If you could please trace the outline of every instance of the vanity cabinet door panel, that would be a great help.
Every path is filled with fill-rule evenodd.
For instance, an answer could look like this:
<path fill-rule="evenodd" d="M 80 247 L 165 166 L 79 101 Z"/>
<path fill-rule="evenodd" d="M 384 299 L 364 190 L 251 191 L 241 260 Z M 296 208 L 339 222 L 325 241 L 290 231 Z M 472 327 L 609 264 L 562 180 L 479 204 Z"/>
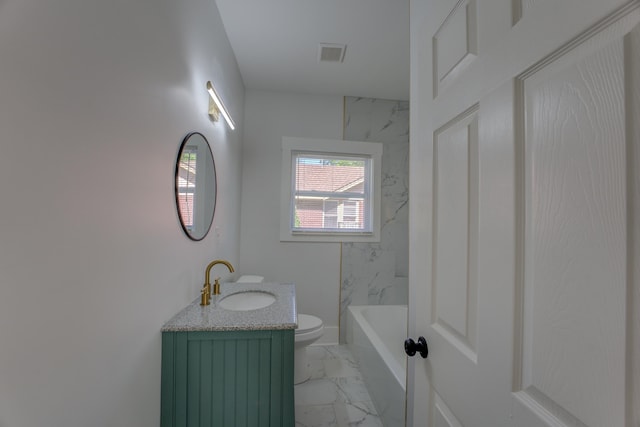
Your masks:
<path fill-rule="evenodd" d="M 161 426 L 186 427 L 187 380 L 187 367 L 186 363 L 176 363 L 180 360 L 186 360 L 187 356 L 187 333 L 162 333 L 161 392 Z"/>
<path fill-rule="evenodd" d="M 294 330 L 277 331 L 205 332 L 163 332 L 161 427 L 226 426 L 294 426 L 293 370 Z"/>
<path fill-rule="evenodd" d="M 293 331 L 287 331 L 291 333 L 291 337 L 281 333 L 273 335 L 272 340 L 272 363 L 270 372 L 273 379 L 282 379 L 271 381 L 271 387 L 270 394 L 274 401 L 271 407 L 271 426 L 282 425 L 295 425 L 294 415 L 293 378 L 294 354 L 294 340 Z"/>

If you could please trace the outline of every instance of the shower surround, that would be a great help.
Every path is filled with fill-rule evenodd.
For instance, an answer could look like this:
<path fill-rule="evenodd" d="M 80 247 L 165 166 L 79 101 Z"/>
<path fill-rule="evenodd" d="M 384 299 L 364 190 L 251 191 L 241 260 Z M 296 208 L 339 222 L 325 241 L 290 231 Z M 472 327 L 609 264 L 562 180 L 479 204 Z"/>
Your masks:
<path fill-rule="evenodd" d="M 349 305 L 384 305 L 407 304 L 408 292 L 408 218 L 409 174 L 409 102 L 355 97 L 345 97 L 345 114 L 343 138 L 347 140 L 379 142 L 383 144 L 382 169 L 381 238 L 379 243 L 343 243 L 341 263 L 340 342 L 344 343 L 346 335 L 346 313 Z"/>

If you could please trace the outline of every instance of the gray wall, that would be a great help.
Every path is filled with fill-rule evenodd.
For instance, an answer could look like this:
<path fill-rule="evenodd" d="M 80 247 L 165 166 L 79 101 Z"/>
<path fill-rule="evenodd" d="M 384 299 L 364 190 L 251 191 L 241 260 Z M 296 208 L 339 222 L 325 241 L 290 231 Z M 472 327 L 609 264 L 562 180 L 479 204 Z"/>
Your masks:
<path fill-rule="evenodd" d="M 267 281 L 295 283 L 298 308 L 298 312 L 319 316 L 325 324 L 325 333 L 320 342 L 338 342 L 338 332 L 340 271 L 340 243 L 279 242 L 281 188 L 282 136 L 340 140 L 342 136 L 343 110 L 343 96 L 324 96 L 248 90 L 245 99 L 246 125 L 243 146 L 243 168 L 241 234 L 240 256 L 242 269 L 241 274 L 255 274 L 264 276 Z"/>
<path fill-rule="evenodd" d="M 160 328 L 165 321 L 200 294 L 205 264 L 213 258 L 239 259 L 240 157 L 244 88 L 214 2 L 202 0 L 179 2 L 163 0 L 111 1 L 83 0 L 0 0 L 0 401 L 0 426 L 82 427 L 87 426 L 159 426 L 160 407 Z M 174 201 L 174 164 L 180 141 L 188 131 L 201 131 L 210 140 L 217 164 L 219 199 L 214 225 L 218 231 L 197 244 L 187 239 L 179 228 Z M 206 113 L 208 101 L 204 83 L 213 79 L 240 129 L 232 133 L 223 122 L 212 124 Z"/>

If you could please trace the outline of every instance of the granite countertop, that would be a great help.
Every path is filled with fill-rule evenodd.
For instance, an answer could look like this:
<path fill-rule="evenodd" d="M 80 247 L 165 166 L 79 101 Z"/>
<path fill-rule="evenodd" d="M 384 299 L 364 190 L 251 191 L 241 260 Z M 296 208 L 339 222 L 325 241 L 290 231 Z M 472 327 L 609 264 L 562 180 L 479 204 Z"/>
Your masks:
<path fill-rule="evenodd" d="M 177 314 L 162 327 L 162 332 L 192 331 L 232 331 L 255 330 L 272 330 L 295 329 L 297 325 L 297 315 L 295 293 L 295 288 L 293 284 L 268 283 L 221 283 L 221 295 L 212 295 L 210 306 L 201 306 L 199 297 L 193 302 Z M 269 292 L 275 295 L 276 301 L 269 306 L 260 309 L 244 311 L 236 311 L 226 310 L 218 306 L 218 301 L 226 296 L 243 291 L 258 291 Z"/>

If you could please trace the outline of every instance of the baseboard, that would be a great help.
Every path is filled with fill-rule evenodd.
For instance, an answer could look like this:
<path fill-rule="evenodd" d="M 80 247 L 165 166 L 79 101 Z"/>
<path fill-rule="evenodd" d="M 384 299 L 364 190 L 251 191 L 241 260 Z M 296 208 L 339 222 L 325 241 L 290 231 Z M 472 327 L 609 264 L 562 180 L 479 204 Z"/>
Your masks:
<path fill-rule="evenodd" d="M 311 345 L 337 345 L 339 341 L 339 330 L 338 326 L 330 327 L 325 326 L 323 336 L 321 337 L 315 342 Z"/>

